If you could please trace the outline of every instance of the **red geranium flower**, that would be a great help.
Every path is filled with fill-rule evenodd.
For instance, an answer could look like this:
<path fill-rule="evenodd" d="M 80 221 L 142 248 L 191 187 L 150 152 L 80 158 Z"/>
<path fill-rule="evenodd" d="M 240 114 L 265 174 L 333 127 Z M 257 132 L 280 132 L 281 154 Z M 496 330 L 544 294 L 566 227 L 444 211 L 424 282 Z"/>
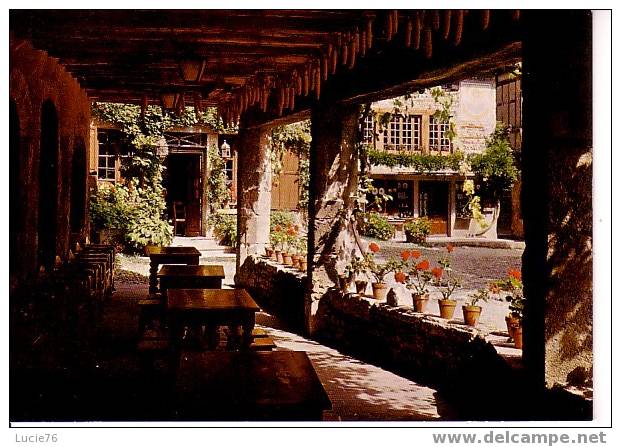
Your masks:
<path fill-rule="evenodd" d="M 430 265 L 428 260 L 425 259 L 420 262 L 415 266 L 416 270 L 425 270 L 429 269 Z"/>
<path fill-rule="evenodd" d="M 397 273 L 396 271 L 394 276 L 396 281 L 400 283 L 404 283 L 406 279 L 406 276 L 404 272 L 398 271 Z"/>
<path fill-rule="evenodd" d="M 454 246 L 453 245 L 449 243 L 446 247 L 448 253 L 450 253 L 454 250 Z"/>
<path fill-rule="evenodd" d="M 440 280 L 443 274 L 443 269 L 440 267 L 435 267 L 432 269 L 432 273 L 434 277 L 438 280 Z"/>
<path fill-rule="evenodd" d="M 521 276 L 521 271 L 514 269 L 510 269 L 508 273 L 510 277 L 511 277 L 517 280 L 521 281 L 522 277 Z"/>
<path fill-rule="evenodd" d="M 380 248 L 381 247 L 377 244 L 373 242 L 371 243 L 370 243 L 368 247 L 371 252 L 375 253 L 379 252 Z"/>
<path fill-rule="evenodd" d="M 418 259 L 421 255 L 420 251 L 416 250 L 412 250 L 411 254 L 413 258 Z"/>
<path fill-rule="evenodd" d="M 401 257 L 403 261 L 407 262 L 411 255 L 409 251 L 407 250 L 403 250 L 401 254 Z"/>
<path fill-rule="evenodd" d="M 287 231 L 287 234 L 290 236 L 294 236 L 296 235 L 296 231 L 293 227 L 289 227 Z"/>
<path fill-rule="evenodd" d="M 282 227 L 280 225 L 276 225 L 274 229 L 277 233 L 278 232 L 282 231 Z"/>

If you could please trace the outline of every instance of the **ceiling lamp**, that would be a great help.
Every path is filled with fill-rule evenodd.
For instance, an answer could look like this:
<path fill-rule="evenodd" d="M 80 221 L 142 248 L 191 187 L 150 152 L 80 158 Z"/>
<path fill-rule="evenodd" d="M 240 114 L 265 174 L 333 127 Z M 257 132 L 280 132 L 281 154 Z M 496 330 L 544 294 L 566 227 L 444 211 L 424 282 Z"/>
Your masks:
<path fill-rule="evenodd" d="M 167 110 L 174 110 L 179 100 L 180 95 L 177 93 L 172 93 L 168 92 L 166 93 L 162 93 L 160 98 L 161 100 L 161 105 L 162 109 Z"/>
<path fill-rule="evenodd" d="M 184 60 L 179 63 L 179 66 L 182 79 L 186 82 L 198 82 L 201 80 L 206 64 L 205 60 Z"/>

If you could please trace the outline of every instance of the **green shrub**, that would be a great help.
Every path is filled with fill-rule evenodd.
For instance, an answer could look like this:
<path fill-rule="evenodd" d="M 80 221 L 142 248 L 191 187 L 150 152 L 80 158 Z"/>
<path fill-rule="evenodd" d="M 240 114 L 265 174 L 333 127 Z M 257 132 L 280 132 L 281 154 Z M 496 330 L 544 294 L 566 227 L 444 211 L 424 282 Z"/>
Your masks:
<path fill-rule="evenodd" d="M 430 234 L 431 230 L 431 224 L 430 220 L 426 217 L 420 217 L 409 221 L 404 224 L 404 230 L 407 242 L 415 243 L 420 244 L 424 244 L 428 235 Z"/>
<path fill-rule="evenodd" d="M 128 185 L 115 185 L 103 186 L 90 198 L 89 207 L 89 216 L 92 228 L 96 231 L 107 230 L 116 230 L 112 232 L 118 235 L 118 243 L 122 245 L 124 249 L 132 251 L 140 251 L 147 245 L 167 245 L 172 242 L 173 234 L 172 226 L 162 218 L 165 207 L 165 202 L 162 195 L 161 190 L 148 186 L 139 187 L 137 181 L 130 181 Z"/>
<path fill-rule="evenodd" d="M 392 238 L 394 234 L 394 228 L 385 217 L 376 212 L 370 212 L 362 214 L 358 224 L 361 234 L 381 240 L 388 240 Z"/>
<path fill-rule="evenodd" d="M 237 239 L 237 215 L 218 213 L 217 212 L 210 215 L 207 222 L 208 226 L 212 229 L 213 233 L 219 240 L 220 244 L 233 247 L 236 247 Z"/>

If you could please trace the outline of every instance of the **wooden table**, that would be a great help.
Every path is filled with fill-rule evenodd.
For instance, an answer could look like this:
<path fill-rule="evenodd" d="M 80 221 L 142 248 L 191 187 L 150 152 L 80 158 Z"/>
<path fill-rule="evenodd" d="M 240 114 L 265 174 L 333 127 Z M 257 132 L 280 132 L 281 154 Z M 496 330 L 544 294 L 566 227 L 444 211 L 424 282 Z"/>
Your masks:
<path fill-rule="evenodd" d="M 147 246 L 145 249 L 145 253 L 150 259 L 149 293 L 153 294 L 157 292 L 157 278 L 158 266 L 161 264 L 176 264 L 197 265 L 199 264 L 200 252 L 194 247 L 165 247 Z"/>
<path fill-rule="evenodd" d="M 255 313 L 261 309 L 244 289 L 169 289 L 167 293 L 167 306 L 171 345 L 175 349 L 179 349 L 183 329 L 185 325 L 198 326 L 206 325 L 208 333 L 208 345 L 210 349 L 215 349 L 219 343 L 218 326 L 227 326 L 231 329 L 230 348 L 248 349 L 252 341 L 252 332 L 255 322 Z"/>
<path fill-rule="evenodd" d="M 287 420 L 310 421 L 322 420 L 322 412 L 331 408 L 331 403 L 306 353 L 297 351 L 251 352 L 213 352 L 209 351 L 197 352 L 184 352 L 180 356 L 175 392 L 175 411 L 177 419 L 186 420 L 219 420 L 223 421 L 266 420 L 276 421 Z"/>
<path fill-rule="evenodd" d="M 159 279 L 160 289 L 164 297 L 167 289 L 189 289 L 193 288 L 204 289 L 222 289 L 222 280 L 225 278 L 224 269 L 222 265 L 163 265 L 157 275 Z"/>

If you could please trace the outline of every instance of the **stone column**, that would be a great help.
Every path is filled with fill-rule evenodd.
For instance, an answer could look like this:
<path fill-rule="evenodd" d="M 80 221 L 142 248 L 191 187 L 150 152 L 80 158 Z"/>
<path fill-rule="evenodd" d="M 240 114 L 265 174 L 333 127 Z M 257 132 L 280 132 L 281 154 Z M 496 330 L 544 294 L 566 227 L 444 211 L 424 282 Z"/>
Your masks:
<path fill-rule="evenodd" d="M 328 288 L 338 284 L 337 273 L 341 273 L 353 255 L 359 255 L 351 226 L 347 221 L 354 206 L 352 195 L 356 193 L 358 180 L 358 158 L 356 149 L 359 106 L 339 106 L 322 104 L 312 111 L 311 126 L 312 141 L 310 153 L 309 224 L 308 263 L 309 289 L 305 302 L 306 329 L 311 336 L 314 331 L 314 316 L 317 310 L 318 301 Z"/>
<path fill-rule="evenodd" d="M 528 11 L 524 13 L 523 62 L 523 86 L 522 209 L 526 247 L 523 257 L 523 272 L 524 292 L 527 301 L 524 325 L 524 363 L 537 388 L 567 381 L 576 383 L 588 381 L 592 373 L 592 216 L 592 125 L 591 54 L 591 15 L 589 11 L 555 12 Z"/>
<path fill-rule="evenodd" d="M 264 248 L 269 242 L 272 175 L 267 128 L 253 128 L 249 129 L 240 127 L 237 143 L 238 148 L 237 199 L 237 256 L 236 271 L 241 266 L 248 255 L 264 253 Z"/>

